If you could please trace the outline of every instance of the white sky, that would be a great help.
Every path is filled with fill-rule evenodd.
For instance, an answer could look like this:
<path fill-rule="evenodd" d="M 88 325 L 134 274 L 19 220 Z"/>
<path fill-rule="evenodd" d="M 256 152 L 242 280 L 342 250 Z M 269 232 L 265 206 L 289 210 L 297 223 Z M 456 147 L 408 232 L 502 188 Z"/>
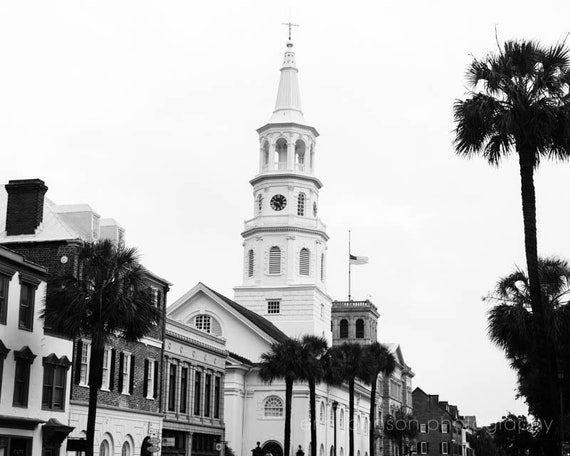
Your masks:
<path fill-rule="evenodd" d="M 258 142 L 255 130 L 268 120 L 274 104 L 287 32 L 281 24 L 291 18 L 302 26 L 293 32 L 305 117 L 321 132 L 317 149 L 317 173 L 325 185 L 320 196 L 320 213 L 329 230 L 329 293 L 338 300 L 347 298 L 347 229 L 353 229 L 353 253 L 370 256 L 371 264 L 353 269 L 353 298 L 371 298 L 381 311 L 380 340 L 401 343 L 406 360 L 416 373 L 415 385 L 458 406 L 463 414 L 476 414 L 481 424 L 498 418 L 507 411 L 524 412 L 524 403 L 514 401 L 515 378 L 501 352 L 486 340 L 485 306 L 481 300 L 498 278 L 524 262 L 518 171 L 515 160 L 496 170 L 479 160 L 467 161 L 455 157 L 451 145 L 453 100 L 465 94 L 464 73 L 471 54 L 479 56 L 495 48 L 494 25 L 498 24 L 500 40 L 519 36 L 553 43 L 570 32 L 568 1 L 389 1 L 378 2 L 286 1 L 72 1 L 0 2 L 0 183 L 15 178 L 43 178 L 49 188 L 48 196 L 57 203 L 88 203 L 104 217 L 115 217 L 127 230 L 128 243 L 139 247 L 149 268 L 173 282 L 170 303 L 200 280 L 232 298 L 232 287 L 240 283 L 242 262 L 241 223 L 252 216 L 253 204 L 249 179 L 257 173 Z M 566 209 L 570 203 L 570 193 L 565 191 L 570 165 L 543 165 L 537 176 L 539 252 L 570 258 Z"/>

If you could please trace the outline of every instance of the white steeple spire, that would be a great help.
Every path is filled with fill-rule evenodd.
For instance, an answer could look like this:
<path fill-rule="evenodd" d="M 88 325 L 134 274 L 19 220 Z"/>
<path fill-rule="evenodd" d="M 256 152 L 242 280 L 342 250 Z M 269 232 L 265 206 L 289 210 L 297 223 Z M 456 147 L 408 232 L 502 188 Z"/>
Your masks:
<path fill-rule="evenodd" d="M 290 39 L 287 43 L 287 49 L 285 52 L 283 65 L 281 69 L 281 73 L 275 108 L 273 114 L 268 122 L 269 124 L 282 123 L 292 123 L 305 124 L 302 110 L 298 78 L 298 69 L 296 65 L 294 52 L 292 50 L 293 44 Z"/>

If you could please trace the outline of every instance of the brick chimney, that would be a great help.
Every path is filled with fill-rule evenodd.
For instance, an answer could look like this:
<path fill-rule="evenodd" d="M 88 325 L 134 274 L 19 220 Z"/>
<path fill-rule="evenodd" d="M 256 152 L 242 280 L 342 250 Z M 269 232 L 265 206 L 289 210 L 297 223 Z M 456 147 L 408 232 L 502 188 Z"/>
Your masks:
<path fill-rule="evenodd" d="M 34 234 L 36 230 L 43 220 L 44 196 L 48 188 L 42 180 L 38 179 L 25 179 L 21 180 L 11 180 L 5 186 L 8 196 L 6 220 L 6 229 L 7 235 Z"/>

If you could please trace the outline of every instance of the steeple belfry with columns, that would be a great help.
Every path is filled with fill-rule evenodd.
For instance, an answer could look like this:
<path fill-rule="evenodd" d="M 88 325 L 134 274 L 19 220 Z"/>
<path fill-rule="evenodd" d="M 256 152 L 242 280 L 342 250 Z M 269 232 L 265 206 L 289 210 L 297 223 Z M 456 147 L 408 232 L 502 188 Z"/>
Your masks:
<path fill-rule="evenodd" d="M 303 115 L 293 43 L 289 39 L 282 66 L 275 107 L 268 123 L 257 130 L 259 137 L 259 172 L 250 182 L 253 188 L 253 218 L 246 221 L 242 235 L 244 241 L 243 280 L 242 285 L 235 287 L 235 300 L 249 309 L 265 317 L 290 336 L 309 334 L 324 336 L 331 343 L 331 300 L 326 291 L 327 240 L 326 227 L 319 217 L 318 196 L 323 183 L 315 176 L 317 130 L 306 122 Z"/>

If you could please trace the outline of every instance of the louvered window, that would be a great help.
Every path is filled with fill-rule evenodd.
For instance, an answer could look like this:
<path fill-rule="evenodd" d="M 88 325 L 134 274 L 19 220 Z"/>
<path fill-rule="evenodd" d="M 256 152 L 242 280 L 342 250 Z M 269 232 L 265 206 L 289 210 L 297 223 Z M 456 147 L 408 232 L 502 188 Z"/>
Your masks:
<path fill-rule="evenodd" d="M 257 207 L 258 213 L 261 213 L 263 208 L 263 197 L 260 193 L 257 198 Z"/>
<path fill-rule="evenodd" d="M 299 193 L 298 198 L 298 202 L 297 215 L 300 216 L 304 216 L 305 212 L 305 194 L 303 193 Z"/>
<path fill-rule="evenodd" d="M 254 252 L 253 250 L 249 250 L 248 253 L 248 277 L 253 277 L 254 273 Z"/>
<path fill-rule="evenodd" d="M 302 248 L 300 252 L 300 258 L 299 256 L 300 261 L 299 266 L 299 274 L 302 275 L 309 276 L 310 274 L 310 253 L 308 249 L 306 248 Z"/>
<path fill-rule="evenodd" d="M 274 246 L 270 248 L 269 257 L 269 274 L 281 274 L 281 250 L 278 246 Z"/>
<path fill-rule="evenodd" d="M 321 263 L 320 276 L 321 282 L 324 282 L 325 278 L 325 257 L 324 253 L 322 254 L 321 255 Z"/>

